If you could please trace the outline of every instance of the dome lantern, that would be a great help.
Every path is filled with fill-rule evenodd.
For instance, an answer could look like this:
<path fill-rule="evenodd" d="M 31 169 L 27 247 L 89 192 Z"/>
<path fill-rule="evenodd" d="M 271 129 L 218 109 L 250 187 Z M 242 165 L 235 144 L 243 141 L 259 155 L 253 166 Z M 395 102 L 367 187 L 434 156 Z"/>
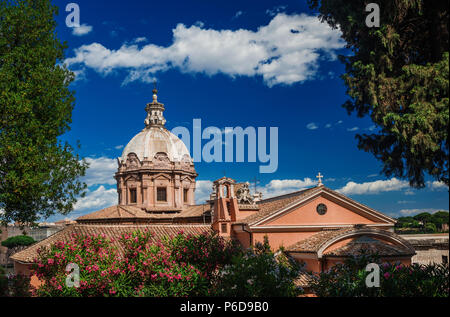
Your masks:
<path fill-rule="evenodd" d="M 158 127 L 164 127 L 166 121 L 163 115 L 163 113 L 165 109 L 163 104 L 157 101 L 157 90 L 155 87 L 153 90 L 153 100 L 152 102 L 147 104 L 145 109 L 147 113 L 147 116 L 144 122 L 145 122 L 146 129 L 147 128 L 155 126 Z"/>

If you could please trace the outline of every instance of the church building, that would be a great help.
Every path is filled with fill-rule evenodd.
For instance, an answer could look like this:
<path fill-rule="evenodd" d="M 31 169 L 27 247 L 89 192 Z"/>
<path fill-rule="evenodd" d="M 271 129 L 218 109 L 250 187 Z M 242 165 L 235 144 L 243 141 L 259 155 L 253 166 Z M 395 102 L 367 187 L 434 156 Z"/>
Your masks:
<path fill-rule="evenodd" d="M 188 149 L 182 141 L 165 127 L 164 105 L 157 100 L 156 88 L 153 92 L 153 101 L 146 106 L 147 115 L 144 129 L 131 139 L 118 160 L 118 169 L 114 176 L 117 181 L 118 204 L 80 217 L 73 224 L 45 239 L 13 255 L 16 273 L 29 273 L 39 248 L 48 246 L 58 241 L 67 241 L 73 233 L 84 234 L 103 234 L 117 242 L 122 234 L 138 230 L 148 229 L 152 232 L 154 240 L 182 232 L 186 234 L 199 234 L 212 231 L 228 239 L 236 239 L 246 248 L 267 238 L 272 248 L 275 252 L 282 247 L 283 252 L 306 264 L 306 271 L 321 272 L 350 256 L 355 255 L 364 250 L 376 252 L 386 261 L 398 261 L 409 265 L 415 252 L 409 243 L 394 232 L 395 220 L 375 210 L 326 187 L 319 172 L 317 186 L 288 194 L 264 199 L 257 193 L 250 194 L 249 183 L 237 183 L 232 178 L 222 177 L 214 182 L 210 199 L 203 204 L 195 204 L 196 171 Z M 32 283 L 36 285 L 40 282 L 33 276 Z"/>

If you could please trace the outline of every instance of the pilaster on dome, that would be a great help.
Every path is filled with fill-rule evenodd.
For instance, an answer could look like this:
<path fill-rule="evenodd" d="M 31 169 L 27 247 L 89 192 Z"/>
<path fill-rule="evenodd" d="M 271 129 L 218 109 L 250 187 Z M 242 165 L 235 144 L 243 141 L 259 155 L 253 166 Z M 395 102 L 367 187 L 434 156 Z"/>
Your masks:
<path fill-rule="evenodd" d="M 147 104 L 145 109 L 147 113 L 147 116 L 144 122 L 145 122 L 146 128 L 155 127 L 164 127 L 166 121 L 164 117 L 163 113 L 165 109 L 163 104 L 157 101 L 157 92 L 158 92 L 156 88 L 154 88 L 152 92 L 153 92 L 153 100 L 152 102 Z"/>

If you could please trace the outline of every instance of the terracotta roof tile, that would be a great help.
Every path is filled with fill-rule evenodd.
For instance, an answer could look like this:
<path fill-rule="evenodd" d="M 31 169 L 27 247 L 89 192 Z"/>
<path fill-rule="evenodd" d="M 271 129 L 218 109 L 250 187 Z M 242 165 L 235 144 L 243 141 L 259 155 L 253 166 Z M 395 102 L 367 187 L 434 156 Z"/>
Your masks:
<path fill-rule="evenodd" d="M 74 233 L 82 235 L 103 234 L 109 239 L 114 241 L 112 243 L 117 247 L 120 253 L 123 252 L 123 248 L 118 240 L 122 234 L 129 233 L 138 230 L 143 230 L 148 229 L 153 235 L 151 241 L 155 242 L 163 237 L 176 235 L 178 232 L 182 231 L 186 234 L 196 235 L 211 231 L 211 225 L 124 225 L 107 225 L 77 224 L 68 226 L 64 229 L 54 234 L 48 238 L 36 243 L 22 251 L 16 253 L 10 258 L 21 263 L 32 263 L 37 255 L 37 250 L 42 247 L 48 247 L 58 241 L 69 241 L 72 234 Z"/>
<path fill-rule="evenodd" d="M 286 251 L 297 252 L 304 252 L 308 253 L 313 252 L 317 252 L 324 243 L 344 233 L 354 230 L 353 228 L 345 228 L 337 230 L 327 230 L 321 231 L 313 235 L 290 246 L 286 248 Z"/>
<path fill-rule="evenodd" d="M 314 278 L 315 277 L 311 274 L 306 272 L 301 272 L 298 277 L 294 280 L 295 285 L 305 288 L 309 287 Z"/>
<path fill-rule="evenodd" d="M 162 207 L 154 208 L 148 212 L 138 207 L 122 205 L 116 205 L 76 218 L 77 222 L 81 223 L 105 220 L 139 220 L 166 219 L 170 221 L 179 218 L 196 218 L 200 217 L 205 213 L 209 212 L 211 208 L 209 204 L 204 204 L 202 205 L 193 205 L 181 210 L 177 210 L 173 208 Z"/>
<path fill-rule="evenodd" d="M 316 253 L 329 241 L 336 238 L 350 234 L 355 237 L 360 237 L 347 244 L 325 255 L 332 256 L 358 255 L 359 250 L 365 249 L 376 252 L 377 250 L 379 254 L 388 256 L 393 255 L 410 255 L 415 253 L 413 247 L 405 240 L 393 233 L 386 230 L 364 227 L 350 227 L 337 230 L 325 230 L 317 233 L 290 246 L 286 248 L 286 252 Z M 401 242 L 403 246 L 398 245 L 392 246 L 375 239 L 370 239 L 371 235 L 382 234 L 386 236 L 390 236 Z M 363 242 L 370 240 L 372 242 Z M 365 240 L 361 239 L 365 236 Z"/>
<path fill-rule="evenodd" d="M 360 254 L 363 252 L 376 253 L 381 256 L 398 256 L 413 255 L 415 254 L 406 248 L 399 245 L 390 245 L 382 242 L 378 240 L 372 239 L 366 236 L 363 236 L 337 249 L 327 252 L 325 252 L 325 256 L 337 257 L 344 256 L 355 256 Z"/>

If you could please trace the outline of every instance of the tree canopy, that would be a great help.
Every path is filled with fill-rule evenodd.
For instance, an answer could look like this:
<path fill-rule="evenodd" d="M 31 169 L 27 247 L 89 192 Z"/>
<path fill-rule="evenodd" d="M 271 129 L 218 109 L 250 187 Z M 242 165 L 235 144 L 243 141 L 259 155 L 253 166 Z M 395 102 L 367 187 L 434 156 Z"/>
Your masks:
<path fill-rule="evenodd" d="M 439 211 L 432 214 L 425 212 L 420 213 L 414 216 L 400 217 L 397 220 L 396 228 L 418 228 L 425 229 L 426 232 L 436 232 L 441 230 L 443 224 L 449 224 L 449 211 Z"/>
<path fill-rule="evenodd" d="M 347 87 L 347 93 L 350 98 L 343 106 L 351 113 L 355 113 L 360 117 L 369 116 L 377 128 L 372 134 L 357 135 L 359 148 L 372 154 L 383 163 L 383 172 L 387 177 L 394 176 L 408 179 L 411 186 L 418 188 L 425 187 L 425 177 L 427 173 L 439 181 L 449 184 L 449 150 L 448 135 L 449 113 L 449 0 L 439 1 L 411 0 L 381 0 L 376 2 L 380 9 L 380 27 L 369 27 L 364 23 L 369 12 L 365 11 L 366 4 L 371 1 L 349 0 L 309 0 L 310 7 L 319 12 L 319 18 L 334 28 L 339 28 L 352 54 L 340 57 L 346 68 L 346 73 L 342 77 Z"/>
<path fill-rule="evenodd" d="M 10 237 L 5 240 L 1 242 L 1 245 L 10 249 L 23 246 L 28 246 L 36 242 L 32 237 L 24 235 L 19 235 L 21 236 L 16 236 Z"/>
<path fill-rule="evenodd" d="M 63 142 L 60 137 L 70 129 L 71 117 L 74 106 L 74 94 L 68 87 L 75 77 L 62 63 L 66 44 L 59 41 L 55 32 L 57 8 L 51 5 L 49 0 L 0 0 L 0 211 L 0 221 L 4 223 L 15 221 L 23 223 L 33 223 L 42 217 L 46 218 L 56 212 L 66 214 L 72 210 L 77 197 L 83 194 L 86 185 L 79 180 L 80 176 L 84 175 L 87 164 L 76 155 L 73 148 L 67 142 Z"/>

